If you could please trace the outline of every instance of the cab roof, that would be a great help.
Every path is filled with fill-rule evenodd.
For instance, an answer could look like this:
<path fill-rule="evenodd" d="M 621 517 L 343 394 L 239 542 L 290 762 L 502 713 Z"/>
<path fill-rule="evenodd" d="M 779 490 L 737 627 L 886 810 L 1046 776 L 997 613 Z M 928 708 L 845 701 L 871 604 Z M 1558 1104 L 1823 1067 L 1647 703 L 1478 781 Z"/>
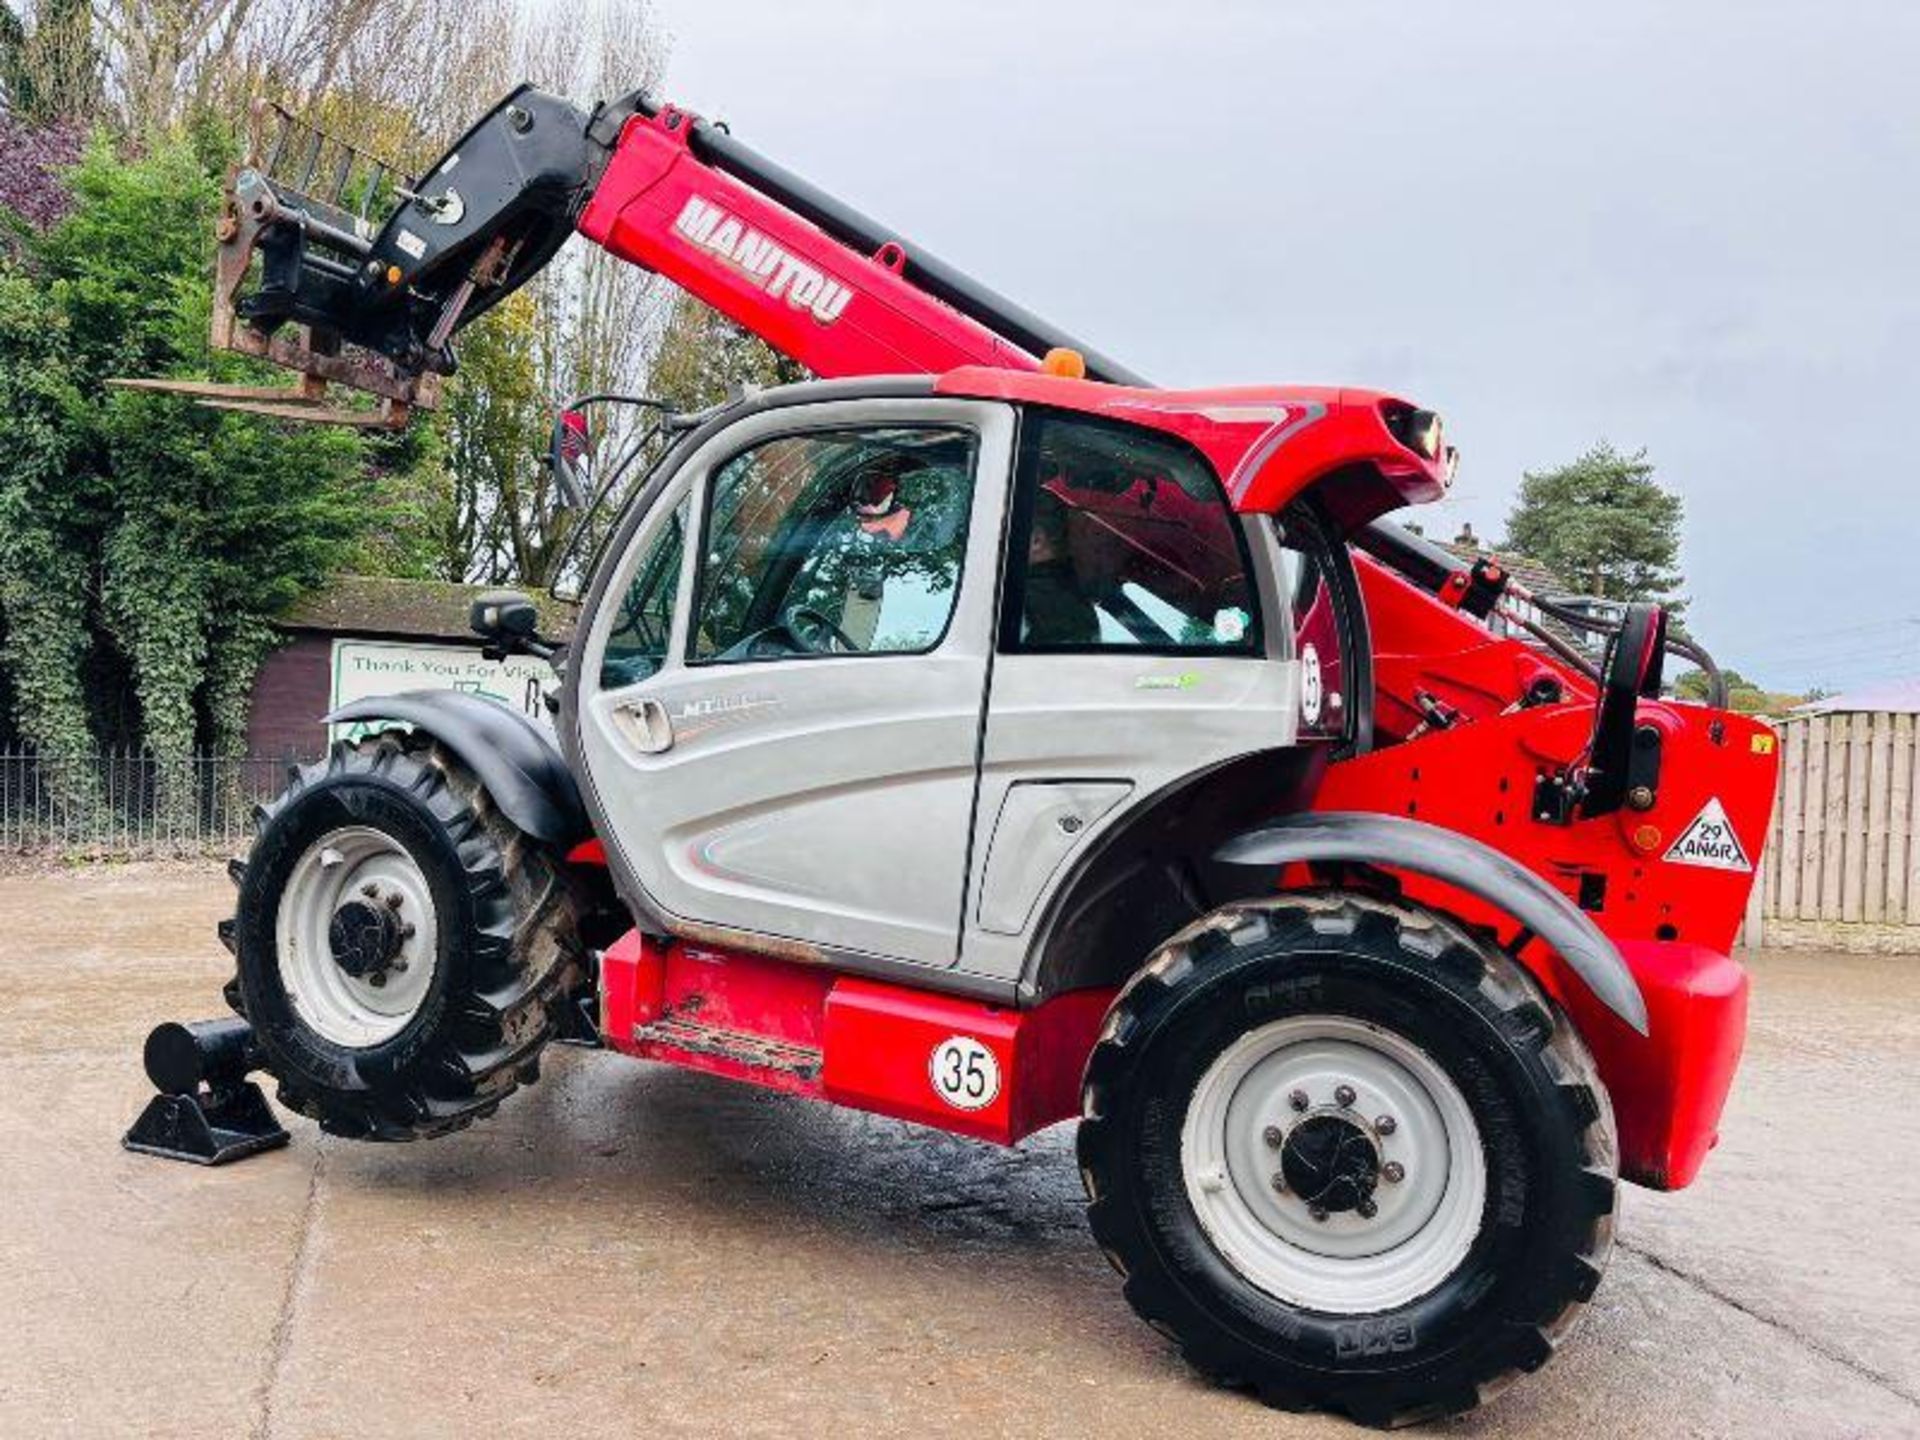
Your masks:
<path fill-rule="evenodd" d="M 1381 392 L 1354 388 L 1256 386 L 1177 390 L 1123 386 L 1032 372 L 977 366 L 951 370 L 934 381 L 934 393 L 1044 406 L 1161 431 L 1192 444 L 1213 464 L 1238 512 L 1276 513 L 1314 487 L 1337 522 L 1351 529 L 1400 506 L 1443 499 L 1451 482 L 1449 450 L 1442 444 L 1430 458 L 1395 434 L 1402 417 L 1423 413 L 1410 403 Z"/>

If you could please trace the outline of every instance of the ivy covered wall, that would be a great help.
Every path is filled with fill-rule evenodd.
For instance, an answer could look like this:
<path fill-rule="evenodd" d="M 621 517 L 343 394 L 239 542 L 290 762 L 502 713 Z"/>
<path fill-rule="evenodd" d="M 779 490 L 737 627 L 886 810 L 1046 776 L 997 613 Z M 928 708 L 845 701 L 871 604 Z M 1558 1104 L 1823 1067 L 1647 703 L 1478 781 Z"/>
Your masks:
<path fill-rule="evenodd" d="M 219 197 L 215 169 L 229 144 L 217 135 L 200 147 L 179 139 L 127 158 L 97 138 L 66 177 L 71 203 L 47 229 L 4 216 L 15 243 L 0 255 L 0 693 L 0 733 L 48 752 L 71 754 L 111 745 L 140 745 L 181 760 L 198 750 L 235 754 L 244 743 L 247 698 L 256 668 L 273 641 L 272 617 L 369 543 L 388 550 L 407 522 L 390 497 L 410 487 L 381 483 L 419 463 L 425 439 L 371 439 L 339 429 L 283 424 L 205 409 L 175 397 L 109 388 L 109 377 L 169 376 L 268 381 L 241 359 L 210 354 L 207 340 L 212 221 Z"/>

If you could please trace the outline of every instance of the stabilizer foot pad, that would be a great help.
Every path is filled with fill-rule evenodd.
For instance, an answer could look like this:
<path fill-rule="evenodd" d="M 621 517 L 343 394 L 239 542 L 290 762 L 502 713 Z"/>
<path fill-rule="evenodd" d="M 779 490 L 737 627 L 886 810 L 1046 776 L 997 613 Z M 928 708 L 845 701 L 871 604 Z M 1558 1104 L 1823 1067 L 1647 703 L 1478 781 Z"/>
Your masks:
<path fill-rule="evenodd" d="M 291 1136 L 278 1122 L 259 1087 L 248 1080 L 217 1091 L 203 1084 L 195 1094 L 156 1094 L 122 1140 L 128 1150 L 203 1165 L 218 1165 L 288 1144 Z"/>

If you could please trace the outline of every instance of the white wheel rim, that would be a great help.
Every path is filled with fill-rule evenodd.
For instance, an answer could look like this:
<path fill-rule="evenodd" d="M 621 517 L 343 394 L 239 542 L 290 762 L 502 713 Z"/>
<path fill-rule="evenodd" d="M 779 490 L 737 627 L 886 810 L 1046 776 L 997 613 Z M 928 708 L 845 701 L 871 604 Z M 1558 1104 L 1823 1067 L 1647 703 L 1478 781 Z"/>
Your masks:
<path fill-rule="evenodd" d="M 1225 1260 L 1248 1282 L 1283 1302 L 1326 1313 L 1363 1314 L 1398 1308 L 1434 1290 L 1461 1264 L 1480 1230 L 1487 1189 L 1486 1163 L 1478 1129 L 1464 1095 L 1441 1067 L 1418 1046 L 1389 1030 L 1349 1017 L 1307 1014 L 1271 1022 L 1241 1036 L 1213 1062 L 1191 1095 L 1182 1135 L 1182 1166 L 1187 1195 L 1204 1231 Z M 1323 1116 L 1352 1128 L 1351 1144 L 1369 1146 L 1378 1177 L 1370 1195 L 1376 1214 L 1337 1208 L 1316 1220 L 1305 1197 L 1275 1184 L 1297 1126 Z"/>
<path fill-rule="evenodd" d="M 438 963 L 437 918 L 428 881 L 419 866 L 397 840 L 377 829 L 355 826 L 332 830 L 315 841 L 295 864 L 281 896 L 276 927 L 279 976 L 294 1009 L 303 1022 L 329 1041 L 350 1048 L 368 1048 L 392 1039 L 414 1018 L 430 989 Z M 377 977 L 352 975 L 336 961 L 328 931 L 340 908 L 357 902 L 391 911 L 400 938 L 389 966 Z"/>

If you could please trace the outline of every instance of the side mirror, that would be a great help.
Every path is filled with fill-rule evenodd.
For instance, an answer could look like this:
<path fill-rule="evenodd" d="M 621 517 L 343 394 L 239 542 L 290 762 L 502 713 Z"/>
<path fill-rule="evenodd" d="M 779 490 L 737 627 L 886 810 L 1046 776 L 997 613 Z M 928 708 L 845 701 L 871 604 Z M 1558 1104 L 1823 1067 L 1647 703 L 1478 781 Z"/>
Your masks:
<path fill-rule="evenodd" d="M 537 631 L 538 613 L 532 600 L 522 592 L 507 590 L 485 592 L 473 601 L 470 611 L 470 629 L 484 639 L 520 639 L 533 636 Z"/>
<path fill-rule="evenodd" d="M 540 640 L 537 635 L 538 611 L 533 601 L 522 592 L 506 590 L 484 592 L 471 603 L 469 628 L 486 642 L 482 652 L 490 659 L 497 659 L 513 653 L 528 653 L 547 659 L 553 652 L 553 648 Z"/>

